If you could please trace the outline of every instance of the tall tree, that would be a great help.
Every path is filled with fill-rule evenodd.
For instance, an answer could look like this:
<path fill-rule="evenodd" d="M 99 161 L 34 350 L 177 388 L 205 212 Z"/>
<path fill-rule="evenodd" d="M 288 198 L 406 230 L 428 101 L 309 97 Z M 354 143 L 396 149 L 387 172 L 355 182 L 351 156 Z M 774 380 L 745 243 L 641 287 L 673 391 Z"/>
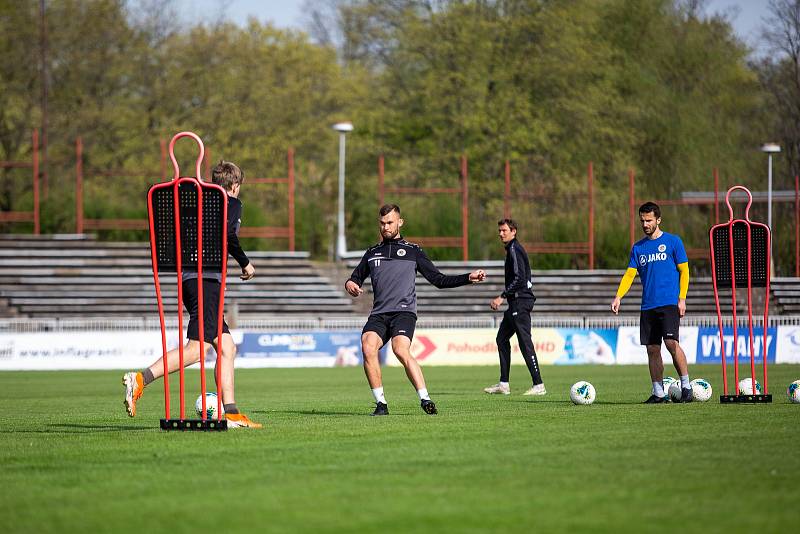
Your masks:
<path fill-rule="evenodd" d="M 800 0 L 770 0 L 769 5 L 770 14 L 762 30 L 762 34 L 772 53 L 764 58 L 760 66 L 762 81 L 772 97 L 772 108 L 774 120 L 773 130 L 783 145 L 785 157 L 791 175 L 800 174 Z"/>

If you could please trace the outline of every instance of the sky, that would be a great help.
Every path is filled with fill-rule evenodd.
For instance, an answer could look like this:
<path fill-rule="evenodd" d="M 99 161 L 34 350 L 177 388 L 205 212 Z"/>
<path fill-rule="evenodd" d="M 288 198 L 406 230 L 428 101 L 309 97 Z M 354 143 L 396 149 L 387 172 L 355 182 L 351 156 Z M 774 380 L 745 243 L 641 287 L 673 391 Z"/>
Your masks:
<path fill-rule="evenodd" d="M 278 27 L 287 28 L 302 29 L 303 22 L 302 11 L 304 0 L 177 0 L 177 6 L 182 15 L 190 21 L 202 20 L 206 17 L 215 19 L 223 9 L 227 18 L 238 24 L 243 24 L 252 16 L 263 22 L 271 22 Z M 738 36 L 757 51 L 762 20 L 768 13 L 768 0 L 707 0 L 707 13 L 722 13 L 728 15 Z"/>

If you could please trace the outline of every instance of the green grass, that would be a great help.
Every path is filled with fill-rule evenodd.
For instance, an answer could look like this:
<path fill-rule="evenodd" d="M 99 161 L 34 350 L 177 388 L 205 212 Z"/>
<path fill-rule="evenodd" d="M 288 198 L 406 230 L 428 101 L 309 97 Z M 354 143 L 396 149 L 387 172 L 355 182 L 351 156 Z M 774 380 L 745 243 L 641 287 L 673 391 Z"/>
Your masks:
<path fill-rule="evenodd" d="M 711 402 L 686 405 L 640 405 L 650 391 L 646 367 L 547 367 L 543 370 L 549 394 L 542 398 L 521 397 L 527 373 L 523 366 L 512 368 L 512 396 L 486 396 L 480 389 L 496 380 L 496 368 L 425 368 L 429 388 L 441 412 L 436 418 L 423 414 L 401 368 L 383 370 L 391 416 L 371 418 L 372 398 L 361 369 L 272 369 L 236 371 L 239 406 L 267 427 L 262 430 L 232 430 L 226 433 L 168 433 L 157 429 L 164 405 L 160 381 L 149 388 L 140 403 L 138 417 L 129 420 L 122 405 L 121 372 L 0 372 L 0 510 L 3 532 L 195 532 L 199 531 L 342 532 L 561 532 L 571 529 L 611 532 L 685 531 L 772 532 L 796 528 L 800 405 L 790 405 L 784 393 L 789 382 L 800 377 L 800 366 L 772 366 L 770 382 L 775 401 L 772 405 L 719 405 L 716 392 Z M 569 384 L 584 378 L 595 384 L 599 396 L 593 406 L 573 406 L 568 399 Z M 719 368 L 693 367 L 692 372 L 719 386 Z M 190 401 L 193 407 L 197 374 L 192 372 Z"/>

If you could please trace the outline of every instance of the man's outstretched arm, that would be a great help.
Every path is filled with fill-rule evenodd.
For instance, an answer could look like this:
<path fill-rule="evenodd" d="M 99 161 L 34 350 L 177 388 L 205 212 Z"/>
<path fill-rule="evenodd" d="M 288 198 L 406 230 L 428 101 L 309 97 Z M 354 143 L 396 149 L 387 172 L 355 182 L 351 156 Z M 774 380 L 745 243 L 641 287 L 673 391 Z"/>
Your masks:
<path fill-rule="evenodd" d="M 440 272 L 421 249 L 417 258 L 417 269 L 423 277 L 436 287 L 440 289 L 445 288 L 451 288 L 463 286 L 475 282 L 483 281 L 486 273 L 482 270 L 477 270 L 470 273 L 459 275 L 446 275 Z"/>

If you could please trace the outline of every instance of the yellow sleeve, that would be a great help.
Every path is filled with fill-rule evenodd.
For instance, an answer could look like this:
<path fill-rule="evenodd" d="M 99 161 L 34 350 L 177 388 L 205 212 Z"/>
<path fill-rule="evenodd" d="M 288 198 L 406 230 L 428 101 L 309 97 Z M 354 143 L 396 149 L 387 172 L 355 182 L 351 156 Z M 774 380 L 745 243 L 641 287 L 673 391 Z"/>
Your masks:
<path fill-rule="evenodd" d="M 637 273 L 637 269 L 629 267 L 626 272 L 622 278 L 617 291 L 617 297 L 622 298 L 629 290 L 634 280 Z"/>
<path fill-rule="evenodd" d="M 679 299 L 685 299 L 688 291 L 689 281 L 689 269 L 688 262 L 684 262 L 677 265 L 677 267 L 680 273 L 679 288 Z"/>

